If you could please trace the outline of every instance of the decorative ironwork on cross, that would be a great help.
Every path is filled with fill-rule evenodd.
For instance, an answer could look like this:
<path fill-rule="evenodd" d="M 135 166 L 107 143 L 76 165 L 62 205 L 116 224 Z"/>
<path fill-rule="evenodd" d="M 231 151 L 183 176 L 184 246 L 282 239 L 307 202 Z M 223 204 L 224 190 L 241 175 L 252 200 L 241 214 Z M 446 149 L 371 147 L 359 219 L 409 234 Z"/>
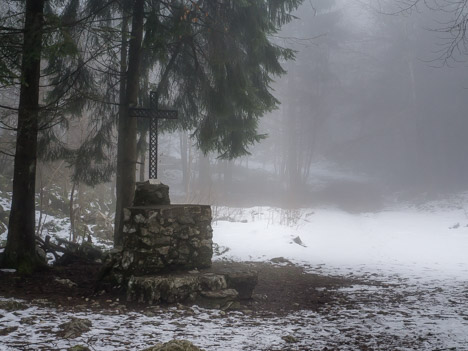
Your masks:
<path fill-rule="evenodd" d="M 178 119 L 178 112 L 175 110 L 170 110 L 158 109 L 158 97 L 156 92 L 152 91 L 150 94 L 150 108 L 129 108 L 129 116 L 139 118 L 150 118 L 149 141 L 149 179 L 157 179 L 158 138 L 158 119 Z"/>

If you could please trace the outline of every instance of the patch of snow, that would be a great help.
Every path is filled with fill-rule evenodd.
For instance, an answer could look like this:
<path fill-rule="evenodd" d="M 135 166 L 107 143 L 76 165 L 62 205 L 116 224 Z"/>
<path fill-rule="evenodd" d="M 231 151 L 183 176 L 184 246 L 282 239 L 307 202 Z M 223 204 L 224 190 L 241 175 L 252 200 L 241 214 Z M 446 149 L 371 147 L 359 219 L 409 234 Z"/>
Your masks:
<path fill-rule="evenodd" d="M 215 210 L 214 241 L 219 245 L 230 249 L 218 258 L 223 259 L 264 261 L 280 256 L 302 265 L 315 266 L 324 265 L 332 272 L 339 274 L 355 271 L 396 273 L 406 275 L 460 278 L 468 276 L 468 219 L 464 208 L 428 210 L 413 208 L 394 209 L 376 213 L 351 214 L 337 209 L 318 209 L 286 210 L 263 207 L 246 209 L 219 208 Z M 294 240 L 299 237 L 303 245 L 299 245 Z M 454 223 L 461 223 L 458 227 L 454 229 Z"/>
<path fill-rule="evenodd" d="M 196 306 L 186 310 L 149 308 L 146 313 L 129 312 L 124 314 L 119 310 L 105 310 L 99 313 L 86 310 L 71 312 L 44 306 L 29 305 L 26 310 L 10 311 L 0 310 L 0 328 L 12 328 L 8 336 L 0 335 L 0 343 L 4 350 L 16 350 L 25 346 L 37 349 L 45 348 L 64 349 L 78 344 L 87 345 L 94 350 L 141 350 L 159 342 L 166 342 L 172 339 L 189 339 L 196 345 L 208 350 L 297 350 L 330 348 L 344 350 L 356 350 L 365 347 L 378 349 L 419 350 L 450 348 L 462 350 L 468 343 L 466 332 L 468 326 L 466 304 L 466 298 L 461 287 L 454 291 L 452 285 L 438 290 L 428 289 L 422 291 L 418 285 L 406 284 L 373 287 L 363 284 L 342 290 L 343 302 L 337 305 L 325 305 L 320 311 L 299 311 L 280 318 L 271 314 L 257 315 L 241 312 L 224 312 L 203 309 Z M 57 337 L 58 325 L 70 321 L 72 317 L 87 319 L 92 322 L 92 330 L 72 340 Z M 283 338 L 291 334 L 297 342 L 291 345 L 286 344 Z"/>
<path fill-rule="evenodd" d="M 418 206 L 394 207 L 378 213 L 351 214 L 332 208 L 286 210 L 264 207 L 245 209 L 219 207 L 213 209 L 214 240 L 220 249 L 219 260 L 266 261 L 279 257 L 300 265 L 312 273 L 353 278 L 357 282 L 353 287 L 334 288 L 340 303 L 326 303 L 316 311 L 300 311 L 277 317 L 269 313 L 223 312 L 195 307 L 187 309 L 149 307 L 144 313 L 128 312 L 118 306 L 98 312 L 87 309 L 85 302 L 75 312 L 38 303 L 25 303 L 28 309 L 13 311 L 0 309 L 0 350 L 37 349 L 65 349 L 78 344 L 86 345 L 94 350 L 141 350 L 157 343 L 177 339 L 187 339 L 207 350 L 282 350 L 327 349 L 355 350 L 359 349 L 406 350 L 467 349 L 468 341 L 468 254 L 468 216 L 466 210 L 468 202 L 466 196 L 457 203 L 435 202 Z M 91 330 L 72 340 L 60 338 L 58 325 L 70 321 L 72 317 L 92 320 Z M 297 343 L 287 344 L 287 336 L 292 336 Z M 60 235 L 69 235 L 64 231 Z"/>

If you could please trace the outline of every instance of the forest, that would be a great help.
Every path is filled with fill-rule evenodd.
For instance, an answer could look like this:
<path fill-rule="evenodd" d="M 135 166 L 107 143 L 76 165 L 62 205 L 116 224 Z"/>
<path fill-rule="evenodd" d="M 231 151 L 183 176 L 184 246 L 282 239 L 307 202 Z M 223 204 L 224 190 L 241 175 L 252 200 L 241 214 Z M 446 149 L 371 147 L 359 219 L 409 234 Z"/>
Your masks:
<path fill-rule="evenodd" d="M 468 236 L 467 84 L 467 42 L 468 5 L 462 0 L 213 0 L 0 0 L 0 341 L 6 349 L 83 350 L 200 350 L 189 341 L 207 350 L 462 350 L 466 345 L 467 309 L 466 287 Z M 180 273 L 200 274 L 195 298 L 170 287 L 150 294 L 136 287 L 141 276 Z M 214 288 L 204 292 L 205 276 L 227 270 L 248 272 L 249 297 L 233 301 Z M 145 182 L 156 188 L 158 225 L 150 224 L 155 212 L 145 210 L 138 188 Z M 234 278 L 227 274 L 220 278 L 226 295 Z M 23 320 L 31 313 L 45 322 L 45 327 Z M 28 340 L 22 330 L 43 336 Z M 127 335 L 139 329 L 133 341 Z"/>

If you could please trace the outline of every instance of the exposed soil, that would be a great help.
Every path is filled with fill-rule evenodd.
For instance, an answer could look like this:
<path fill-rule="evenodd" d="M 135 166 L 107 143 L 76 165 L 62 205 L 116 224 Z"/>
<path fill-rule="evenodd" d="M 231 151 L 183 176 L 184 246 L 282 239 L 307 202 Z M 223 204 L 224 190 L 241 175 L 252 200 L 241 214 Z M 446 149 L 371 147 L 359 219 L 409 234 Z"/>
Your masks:
<path fill-rule="evenodd" d="M 339 277 L 334 277 L 308 273 L 301 267 L 296 266 L 286 260 L 281 261 L 281 265 L 265 262 L 227 263 L 215 262 L 212 268 L 216 269 L 219 266 L 228 265 L 235 269 L 242 270 L 249 268 L 258 272 L 258 284 L 254 291 L 252 300 L 246 301 L 244 306 L 254 311 L 267 311 L 280 315 L 298 310 L 311 310 L 316 311 L 325 305 L 335 302 L 342 303 L 343 296 L 336 291 L 338 288 L 352 285 L 356 281 Z"/>
<path fill-rule="evenodd" d="M 214 262 L 213 269 L 258 270 L 259 280 L 252 299 L 243 302 L 238 311 L 203 310 L 182 306 L 151 306 L 126 302 L 118 291 L 103 292 L 102 286 L 97 289 L 101 265 L 75 262 L 66 266 L 52 268 L 27 277 L 11 273 L 0 272 L 0 297 L 13 297 L 25 300 L 29 303 L 4 304 L 5 311 L 15 311 L 0 328 L 0 345 L 4 342 L 13 350 L 62 350 L 79 343 L 92 346 L 91 349 L 124 349 L 128 346 L 140 350 L 158 342 L 169 334 L 176 339 L 187 339 L 207 349 L 288 351 L 302 350 L 465 350 L 468 315 L 466 313 L 466 284 L 441 285 L 437 282 L 411 282 L 397 278 L 380 279 L 372 273 L 360 275 L 359 280 L 308 273 L 284 259 L 259 263 Z M 91 321 L 94 335 L 76 338 L 66 337 L 62 322 L 70 323 L 76 315 L 81 323 Z M 30 336 L 36 333 L 41 336 L 31 341 Z M 35 310 L 25 310 L 29 306 L 38 306 Z M 230 345 L 224 349 L 218 345 Z"/>
<path fill-rule="evenodd" d="M 317 310 L 325 304 L 329 304 L 342 299 L 336 291 L 337 288 L 351 285 L 355 282 L 348 279 L 325 276 L 307 273 L 300 267 L 295 266 L 288 262 L 284 262 L 280 265 L 257 262 L 242 263 L 226 262 L 215 262 L 212 268 L 231 266 L 236 269 L 252 269 L 259 272 L 259 280 L 251 300 L 242 302 L 242 308 L 254 311 L 272 312 L 279 315 L 296 310 Z M 66 266 L 53 267 L 30 276 L 21 276 L 14 273 L 0 272 L 0 296 L 20 298 L 28 301 L 45 299 L 56 306 L 71 307 L 78 305 L 89 304 L 88 308 L 101 310 L 112 302 L 118 301 L 129 309 L 141 310 L 147 306 L 133 303 L 125 303 L 125 297 L 118 291 L 106 291 L 99 287 L 99 281 L 101 265 L 94 263 L 75 262 Z M 70 281 L 73 285 L 67 285 Z"/>

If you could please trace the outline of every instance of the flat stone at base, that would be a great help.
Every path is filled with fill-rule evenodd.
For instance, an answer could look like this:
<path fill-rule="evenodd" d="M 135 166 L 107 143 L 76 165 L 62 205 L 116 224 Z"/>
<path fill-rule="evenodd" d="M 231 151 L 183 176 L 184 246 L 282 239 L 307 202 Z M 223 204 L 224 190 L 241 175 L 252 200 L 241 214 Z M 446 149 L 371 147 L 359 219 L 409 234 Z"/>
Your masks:
<path fill-rule="evenodd" d="M 130 277 L 127 287 L 127 300 L 152 304 L 165 303 L 171 303 L 182 302 L 190 299 L 194 299 L 199 289 L 199 282 L 198 277 L 191 275 L 182 275 L 172 276 L 154 276 Z"/>
<path fill-rule="evenodd" d="M 185 340 L 173 340 L 171 341 L 163 344 L 159 344 L 155 346 L 148 348 L 142 351 L 204 351 L 204 350 L 197 347 L 190 342 Z"/>
<path fill-rule="evenodd" d="M 247 276 L 245 272 L 230 272 L 237 280 L 230 278 L 231 283 L 234 282 L 237 289 L 229 283 L 228 275 L 211 272 L 186 273 L 148 276 L 134 276 L 130 277 L 127 287 L 127 300 L 132 301 L 151 304 L 168 303 L 191 302 L 207 308 L 228 308 L 239 299 L 251 298 L 254 286 L 253 282 L 257 283 L 257 274 L 251 270 Z M 241 290 L 242 294 L 238 291 Z"/>
<path fill-rule="evenodd" d="M 197 298 L 196 303 L 203 307 L 207 308 L 224 309 L 230 306 L 232 302 L 236 301 L 239 295 L 237 291 L 233 289 L 222 289 L 224 290 L 208 291 L 202 291 L 199 298 Z"/>

